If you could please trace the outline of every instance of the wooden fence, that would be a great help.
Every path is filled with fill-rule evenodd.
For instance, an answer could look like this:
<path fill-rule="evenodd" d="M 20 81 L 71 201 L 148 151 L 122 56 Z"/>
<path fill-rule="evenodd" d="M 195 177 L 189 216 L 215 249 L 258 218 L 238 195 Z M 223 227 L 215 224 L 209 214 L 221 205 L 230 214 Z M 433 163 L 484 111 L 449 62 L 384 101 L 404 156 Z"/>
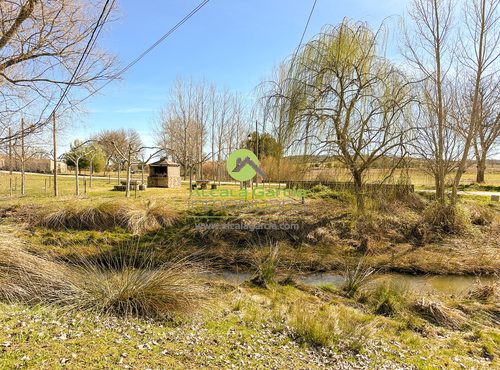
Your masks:
<path fill-rule="evenodd" d="M 342 191 L 353 191 L 356 185 L 352 182 L 336 182 L 314 181 L 305 181 L 295 180 L 293 181 L 282 181 L 282 183 L 286 185 L 286 188 L 309 189 L 317 185 L 322 185 L 328 187 L 333 190 Z M 392 184 L 362 184 L 363 191 L 370 193 L 395 193 L 406 194 L 414 192 L 414 185 Z"/>

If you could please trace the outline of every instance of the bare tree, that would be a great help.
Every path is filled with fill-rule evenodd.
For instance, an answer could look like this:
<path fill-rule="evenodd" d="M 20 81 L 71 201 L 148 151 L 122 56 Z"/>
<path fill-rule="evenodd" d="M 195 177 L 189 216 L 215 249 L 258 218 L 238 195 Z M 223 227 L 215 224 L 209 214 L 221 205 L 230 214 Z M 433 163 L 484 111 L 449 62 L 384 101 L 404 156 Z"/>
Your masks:
<path fill-rule="evenodd" d="M 479 183 L 485 183 L 486 160 L 491 153 L 491 149 L 498 143 L 500 136 L 500 97 L 499 93 L 500 89 L 498 78 L 495 84 L 488 83 L 480 89 L 480 94 L 478 112 L 479 115 L 478 120 L 477 134 L 474 141 L 474 150 L 476 158 L 477 170 L 476 181 Z"/>
<path fill-rule="evenodd" d="M 497 73 L 500 41 L 498 5 L 499 0 L 475 0 L 464 3 L 463 13 L 464 25 L 462 29 L 454 26 L 457 4 L 449 0 L 414 0 L 409 11 L 410 23 L 403 28 L 403 53 L 412 66 L 417 69 L 425 80 L 425 109 L 432 113 L 428 115 L 429 120 L 426 126 L 428 140 L 432 145 L 435 164 L 436 188 L 437 197 L 441 204 L 445 204 L 445 177 L 449 169 L 453 167 L 452 191 L 450 200 L 452 207 L 456 204 L 458 188 L 462 176 L 468 165 L 472 146 L 477 140 L 477 135 L 480 125 L 481 89 L 486 79 L 490 79 Z M 471 86 L 467 93 L 470 104 L 467 110 L 460 108 L 460 97 L 464 86 Z M 459 158 L 447 158 L 450 146 L 454 148 Z M 447 134 L 451 130 L 458 132 L 460 136 Z M 450 160 L 456 163 L 451 165 Z"/>
<path fill-rule="evenodd" d="M 85 157 L 85 158 L 89 160 L 89 168 L 90 172 L 89 181 L 89 187 L 92 188 L 92 184 L 94 167 L 94 160 L 100 156 L 102 156 L 102 151 L 99 145 L 96 141 L 92 140 L 88 147 L 90 151 L 89 151 Z"/>
<path fill-rule="evenodd" d="M 195 82 L 191 77 L 188 81 L 178 77 L 169 92 L 167 104 L 160 109 L 155 118 L 155 125 L 154 130 L 157 134 L 157 145 L 162 148 L 168 156 L 181 165 L 185 180 L 188 175 L 192 178 L 192 169 L 197 168 L 197 178 L 202 178 L 203 163 L 211 157 L 212 161 L 212 174 L 216 174 L 214 180 L 221 181 L 223 164 L 229 153 L 238 147 L 248 132 L 245 128 L 245 112 L 242 97 L 236 93 L 231 92 L 227 86 L 219 90 L 214 84 L 207 84 L 205 80 Z M 208 147 L 211 155 L 205 154 Z"/>
<path fill-rule="evenodd" d="M 157 146 L 162 147 L 168 156 L 181 165 L 185 179 L 191 169 L 192 163 L 199 163 L 202 157 L 205 133 L 206 120 L 208 116 L 208 105 L 205 98 L 206 94 L 204 85 L 197 86 L 192 79 L 186 81 L 179 77 L 175 82 L 169 93 L 167 105 L 161 108 L 157 115 L 155 131 L 158 135 Z"/>
<path fill-rule="evenodd" d="M 139 134 L 133 129 L 126 130 L 120 129 L 122 130 L 116 130 L 114 135 L 111 135 L 111 139 L 108 139 L 114 149 L 116 157 L 119 162 L 125 164 L 127 173 L 126 188 L 126 197 L 130 197 L 131 169 L 133 163 L 138 163 L 145 150 L 156 150 L 156 152 L 149 157 L 148 161 L 156 154 L 158 153 L 160 149 L 155 147 L 150 147 L 144 146 Z"/>
<path fill-rule="evenodd" d="M 412 119 L 415 130 L 410 141 L 413 155 L 424 159 L 424 169 L 435 178 L 436 189 L 441 189 L 444 195 L 445 188 L 451 182 L 450 177 L 457 170 L 463 144 L 463 132 L 457 129 L 462 116 L 458 114 L 459 108 L 454 90 L 459 82 L 447 80 L 442 82 L 441 87 L 443 105 L 447 108 L 445 112 L 446 118 L 443 122 L 443 127 L 440 126 L 436 112 L 437 105 L 435 99 L 434 82 L 428 78 L 416 84 L 415 89 L 418 95 L 419 105 L 412 110 Z M 444 197 L 438 200 L 445 202 Z M 440 149 L 442 145 L 442 153 Z"/>
<path fill-rule="evenodd" d="M 287 96 L 287 83 L 289 78 L 290 68 L 288 63 L 283 62 L 273 69 L 269 79 L 262 82 L 258 87 L 256 91 L 257 95 L 257 101 L 254 107 L 254 115 L 256 119 L 260 119 L 263 123 L 263 131 L 266 131 L 266 123 L 276 139 L 277 144 L 281 150 L 277 153 L 276 160 L 277 180 L 281 181 L 283 157 L 286 152 L 289 152 L 292 147 L 293 139 L 294 110 L 289 109 L 293 97 Z"/>
<path fill-rule="evenodd" d="M 11 149 L 14 155 L 19 162 L 19 167 L 15 164 L 17 169 L 18 167 L 21 173 L 21 194 L 24 195 L 25 193 L 26 181 L 26 165 L 27 161 L 38 156 L 42 155 L 42 150 L 36 146 L 36 139 L 34 136 L 30 135 L 33 130 L 33 126 L 25 127 L 25 123 L 24 119 L 21 119 L 20 130 L 22 136 L 18 139 L 14 140 L 13 146 L 11 144 Z"/>
<path fill-rule="evenodd" d="M 456 204 L 459 183 L 462 175 L 466 169 L 469 152 L 480 126 L 481 116 L 481 88 L 484 80 L 489 80 L 498 74 L 498 60 L 500 56 L 500 25 L 499 0 L 474 0 L 465 2 L 464 17 L 467 35 L 460 37 L 460 49 L 459 60 L 471 82 L 472 88 L 472 104 L 469 115 L 464 119 L 468 124 L 465 137 L 463 152 L 453 184 L 451 202 Z"/>
<path fill-rule="evenodd" d="M 104 175 L 106 177 L 106 169 L 110 164 L 112 162 L 118 163 L 115 157 L 115 151 L 114 147 L 113 142 L 117 145 L 123 145 L 123 137 L 119 137 L 123 135 L 123 132 L 119 130 L 102 130 L 96 135 L 92 139 L 98 142 L 105 158 Z"/>
<path fill-rule="evenodd" d="M 406 59 L 419 74 L 417 77 L 427 81 L 422 88 L 421 101 L 424 106 L 423 110 L 428 120 L 419 128 L 421 132 L 425 132 L 424 147 L 429 146 L 423 152 L 432 153 L 432 157 L 428 156 L 435 179 L 436 195 L 439 202 L 444 206 L 445 200 L 445 178 L 449 163 L 445 158 L 447 153 L 446 148 L 449 137 L 446 130 L 450 121 L 446 103 L 445 87 L 451 67 L 456 46 L 453 30 L 453 4 L 451 0 L 413 0 L 408 11 L 409 22 L 403 24 L 402 41 L 402 54 Z M 417 145 L 417 150 L 422 145 Z"/>
<path fill-rule="evenodd" d="M 11 0 L 0 2 L 0 83 L 2 87 L 0 94 L 0 115 L 10 115 L 17 114 L 34 105 L 43 105 L 50 113 L 59 97 L 69 84 L 93 92 L 100 81 L 114 77 L 113 65 L 115 58 L 96 43 L 88 48 L 90 38 L 96 35 L 105 24 L 111 20 L 109 16 L 114 7 L 114 1 L 97 0 L 93 1 L 73 0 L 47 1 L 37 0 Z M 40 118 L 34 125 L 36 129 L 50 121 Z M 66 101 L 74 101 L 68 94 Z M 20 137 L 20 132 L 14 132 L 15 137 Z M 0 141 L 9 140 L 6 135 Z"/>

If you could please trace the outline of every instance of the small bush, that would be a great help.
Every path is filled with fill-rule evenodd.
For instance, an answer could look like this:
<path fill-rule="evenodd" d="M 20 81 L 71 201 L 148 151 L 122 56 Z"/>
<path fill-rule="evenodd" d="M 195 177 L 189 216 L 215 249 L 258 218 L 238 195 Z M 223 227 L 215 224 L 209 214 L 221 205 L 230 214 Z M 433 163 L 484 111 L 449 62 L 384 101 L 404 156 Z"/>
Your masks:
<path fill-rule="evenodd" d="M 352 309 L 344 308 L 333 308 L 326 304 L 321 307 L 311 306 L 306 303 L 295 303 L 290 308 L 287 317 L 286 322 L 292 330 L 295 338 L 303 342 L 322 347 L 330 347 L 334 346 L 338 349 L 351 351 L 357 353 L 361 351 L 366 342 L 372 335 L 373 329 L 375 322 L 369 319 L 364 315 L 359 313 Z"/>
<path fill-rule="evenodd" d="M 267 247 L 255 246 L 256 252 L 252 264 L 255 269 L 255 275 L 252 279 L 252 282 L 266 287 L 267 288 L 276 285 L 276 277 L 279 261 L 279 243 L 268 238 L 267 243 Z"/>
<path fill-rule="evenodd" d="M 399 313 L 406 305 L 406 296 L 407 288 L 394 282 L 388 282 L 384 281 L 376 285 L 375 289 L 369 293 L 369 301 L 374 313 L 385 316 L 392 317 Z"/>
<path fill-rule="evenodd" d="M 482 206 L 478 204 L 470 204 L 468 207 L 471 223 L 474 225 L 486 226 L 491 224 L 495 218 L 495 212 L 487 207 Z"/>
<path fill-rule="evenodd" d="M 485 301 L 493 300 L 500 297 L 500 284 L 496 283 L 484 285 L 478 280 L 467 294 L 467 298 L 481 301 Z"/>
<path fill-rule="evenodd" d="M 317 310 L 317 308 L 303 307 L 298 307 L 294 306 L 290 314 L 288 321 L 288 323 L 293 330 L 295 335 L 302 341 L 317 346 L 328 347 L 336 343 L 339 339 L 338 315 L 337 317 L 331 309 L 321 310 Z"/>

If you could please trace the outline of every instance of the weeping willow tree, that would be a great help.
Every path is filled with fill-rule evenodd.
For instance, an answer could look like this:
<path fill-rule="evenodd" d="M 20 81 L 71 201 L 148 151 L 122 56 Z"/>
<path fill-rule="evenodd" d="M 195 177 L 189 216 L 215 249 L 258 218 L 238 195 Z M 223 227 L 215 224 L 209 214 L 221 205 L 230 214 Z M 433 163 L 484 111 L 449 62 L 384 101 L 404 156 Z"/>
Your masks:
<path fill-rule="evenodd" d="M 288 71 L 276 85 L 280 87 L 279 94 L 271 94 L 272 100 L 280 113 L 285 137 L 289 143 L 300 143 L 305 153 L 329 155 L 337 157 L 349 171 L 355 185 L 359 209 L 363 209 L 363 195 L 362 188 L 366 172 L 377 160 L 388 157 L 401 159 L 405 153 L 404 145 L 410 128 L 405 114 L 413 100 L 410 91 L 409 83 L 402 72 L 392 63 L 381 55 L 385 47 L 383 31 L 373 31 L 368 24 L 344 20 L 340 25 L 328 26 L 306 44 L 301 46 L 287 62 Z"/>

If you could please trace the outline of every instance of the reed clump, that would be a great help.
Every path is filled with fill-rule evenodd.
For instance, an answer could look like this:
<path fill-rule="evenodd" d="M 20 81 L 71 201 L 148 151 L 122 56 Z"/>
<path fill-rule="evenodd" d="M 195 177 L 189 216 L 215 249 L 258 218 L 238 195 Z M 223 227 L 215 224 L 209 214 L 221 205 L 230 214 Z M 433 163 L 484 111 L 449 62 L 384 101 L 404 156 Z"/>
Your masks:
<path fill-rule="evenodd" d="M 135 234 L 142 234 L 146 232 L 152 231 L 171 226 L 175 223 L 178 218 L 178 213 L 172 210 L 153 199 L 142 202 L 137 202 L 121 200 L 116 200 L 93 204 L 85 204 L 74 202 L 68 203 L 61 208 L 51 209 L 45 211 L 40 211 L 40 215 L 35 222 L 35 226 L 41 226 L 52 229 L 101 230 L 105 230 L 117 227 L 125 229 Z"/>
<path fill-rule="evenodd" d="M 10 302 L 18 302 L 28 304 L 46 304 L 59 306 L 66 311 L 89 311 L 97 313 L 129 317 L 172 318 L 191 315 L 199 309 L 204 307 L 210 295 L 208 289 L 199 279 L 201 269 L 194 263 L 186 259 L 178 259 L 156 265 L 151 260 L 138 264 L 128 258 L 112 256 L 105 262 L 81 256 L 79 261 L 71 263 L 53 258 L 49 255 L 37 255 L 24 250 L 21 245 L 0 243 L 0 296 Z"/>

